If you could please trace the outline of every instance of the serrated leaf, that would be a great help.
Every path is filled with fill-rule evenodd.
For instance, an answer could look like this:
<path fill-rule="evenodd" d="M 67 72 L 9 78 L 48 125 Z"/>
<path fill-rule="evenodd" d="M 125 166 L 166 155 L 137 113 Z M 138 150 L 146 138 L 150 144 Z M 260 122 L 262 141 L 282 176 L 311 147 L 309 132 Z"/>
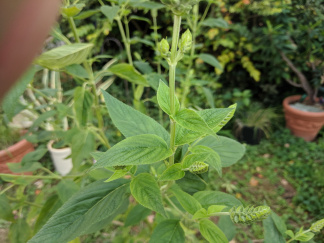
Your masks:
<path fill-rule="evenodd" d="M 163 221 L 158 224 L 154 230 L 149 242 L 150 243 L 184 243 L 185 241 L 185 235 L 183 230 L 181 226 L 180 225 L 180 221 L 178 220 L 173 219 L 169 219 Z"/>
<path fill-rule="evenodd" d="M 171 115 L 170 100 L 170 90 L 168 86 L 162 81 L 160 80 L 158 89 L 157 93 L 157 97 L 158 103 L 162 110 L 169 115 Z M 180 105 L 179 101 L 176 96 L 174 101 L 175 105 L 175 114 L 179 111 L 180 107 Z"/>
<path fill-rule="evenodd" d="M 61 182 L 57 184 L 56 189 L 59 197 L 62 203 L 64 203 L 75 193 L 80 190 L 80 188 L 73 180 L 63 179 Z"/>
<path fill-rule="evenodd" d="M 92 169 L 100 168 L 109 166 L 126 165 L 132 165 L 151 164 L 165 159 L 172 155 L 172 150 L 168 148 L 168 146 L 163 139 L 155 135 L 151 134 L 145 134 L 127 138 L 115 145 L 102 155 L 99 159 L 91 168 Z"/>
<path fill-rule="evenodd" d="M 203 119 L 198 113 L 192 110 L 187 109 L 183 109 L 176 114 L 175 117 L 173 117 L 176 122 L 181 126 L 187 129 L 201 133 L 214 134 L 214 133 L 211 129 Z"/>
<path fill-rule="evenodd" d="M 74 43 L 76 44 L 65 45 L 58 47 L 43 53 L 36 59 L 35 63 L 52 70 L 57 70 L 70 65 L 75 64 L 79 64 L 85 61 L 90 52 L 93 47 L 93 44 L 87 43 Z"/>
<path fill-rule="evenodd" d="M 200 232 L 206 240 L 207 240 L 211 243 L 228 243 L 228 241 L 224 233 L 211 221 L 207 219 L 203 219 L 199 221 L 199 226 Z"/>
<path fill-rule="evenodd" d="M 208 212 L 207 210 L 208 215 L 211 215 L 215 213 L 222 212 L 223 209 L 227 207 L 228 206 L 220 205 L 213 205 L 208 207 Z"/>
<path fill-rule="evenodd" d="M 182 166 L 184 169 L 189 167 L 196 162 L 202 162 L 206 160 L 209 155 L 206 153 L 193 153 L 195 154 L 190 154 L 188 155 L 183 159 Z"/>
<path fill-rule="evenodd" d="M 226 206 L 230 208 L 234 206 L 239 206 L 243 204 L 237 199 L 233 196 L 225 193 L 224 192 L 214 191 L 202 191 L 194 194 L 194 198 L 198 200 L 202 206 L 203 207 L 207 209 L 209 207 L 213 205 L 222 205 Z"/>
<path fill-rule="evenodd" d="M 303 234 L 295 238 L 297 239 L 294 240 L 303 241 L 301 242 L 306 242 L 310 240 L 314 237 L 315 234 L 311 232 L 307 232 Z"/>
<path fill-rule="evenodd" d="M 185 145 L 183 144 L 188 144 L 194 141 L 198 138 L 204 135 L 205 134 L 201 132 L 197 132 L 189 130 L 183 127 L 178 124 L 176 124 L 176 137 L 175 142 L 176 146 Z"/>
<path fill-rule="evenodd" d="M 236 108 L 236 103 L 228 108 L 220 108 L 208 109 L 202 110 L 197 112 L 206 122 L 211 129 L 216 133 L 222 129 L 233 116 L 235 112 Z"/>
<path fill-rule="evenodd" d="M 182 169 L 182 165 L 178 163 L 171 166 L 165 170 L 159 179 L 160 181 L 164 181 L 177 180 L 182 178 L 183 176 L 184 178 L 185 173 Z"/>
<path fill-rule="evenodd" d="M 117 76 L 128 81 L 139 85 L 144 85 L 142 86 L 148 87 L 149 85 L 147 81 L 132 65 L 124 63 L 120 63 L 122 64 L 118 64 L 114 65 L 108 69 L 108 70 Z"/>
<path fill-rule="evenodd" d="M 132 167 L 133 166 L 127 166 L 126 168 L 118 170 L 115 171 L 113 175 L 106 180 L 105 181 L 105 182 L 109 182 L 123 177 L 123 176 L 127 174 Z"/>
<path fill-rule="evenodd" d="M 206 209 L 204 208 L 202 208 L 199 210 L 194 214 L 192 219 L 208 218 L 209 216 Z"/>
<path fill-rule="evenodd" d="M 193 215 L 199 210 L 202 208 L 201 204 L 192 196 L 189 194 L 185 192 L 175 184 L 171 189 L 172 192 L 179 202 L 184 209 L 188 212 Z"/>
<path fill-rule="evenodd" d="M 149 215 L 151 214 L 151 210 L 139 204 L 138 204 L 129 212 L 125 221 L 125 227 L 130 226 L 136 225 L 138 223 L 143 220 Z"/>
<path fill-rule="evenodd" d="M 203 53 L 202 52 L 199 56 L 200 60 L 201 59 L 208 64 L 221 70 L 223 69 L 222 65 L 219 62 L 215 57 L 209 54 Z"/>
<path fill-rule="evenodd" d="M 109 114 L 114 124 L 118 129 L 125 137 L 129 137 L 137 135 L 146 134 L 154 134 L 163 138 L 168 145 L 170 142 L 170 135 L 158 122 L 129 106 L 121 102 L 106 92 L 102 91 L 106 104 Z"/>
<path fill-rule="evenodd" d="M 83 234 L 91 227 L 97 223 L 106 219 L 109 218 L 113 219 L 120 208 L 124 204 L 120 203 L 129 196 L 128 191 L 129 185 L 127 180 L 119 180 L 108 183 L 103 183 L 103 181 L 97 181 L 87 186 L 72 196 L 50 219 L 34 237 L 28 242 L 30 243 L 47 242 L 45 243 L 68 242 Z M 101 229 L 99 224 L 97 230 Z"/>
<path fill-rule="evenodd" d="M 211 148 L 218 153 L 221 159 L 222 165 L 222 167 L 227 167 L 235 163 L 240 159 L 242 158 L 245 152 L 245 148 L 243 145 L 236 141 L 232 139 L 221 136 L 218 136 L 218 139 L 213 136 L 207 136 L 197 143 L 197 145 L 203 145 Z"/>
<path fill-rule="evenodd" d="M 145 207 L 146 207 L 156 212 L 161 214 L 166 217 L 166 215 L 163 206 L 162 200 L 162 196 L 158 185 L 156 181 L 152 175 L 147 173 L 141 173 L 132 180 L 130 186 L 131 192 L 134 197 L 136 200 L 138 202 Z"/>
<path fill-rule="evenodd" d="M 208 179 L 208 173 L 201 174 L 199 175 L 193 174 L 189 172 L 186 172 L 185 176 L 181 179 L 175 182 L 181 187 L 182 190 L 190 194 L 196 193 L 197 191 L 201 191 L 206 189 L 206 181 L 204 181 Z"/>
<path fill-rule="evenodd" d="M 110 23 L 112 23 L 114 19 L 117 15 L 119 10 L 119 7 L 117 6 L 108 6 L 104 5 L 106 6 L 101 6 L 100 11 L 109 19 Z"/>
<path fill-rule="evenodd" d="M 18 106 L 19 102 L 19 98 L 23 93 L 26 89 L 27 85 L 32 81 L 35 74 L 37 70 L 33 67 L 31 67 L 27 72 L 23 74 L 23 75 L 4 97 L 2 101 L 2 105 L 3 109 L 9 120 L 11 120 L 15 114 L 17 106 Z"/>

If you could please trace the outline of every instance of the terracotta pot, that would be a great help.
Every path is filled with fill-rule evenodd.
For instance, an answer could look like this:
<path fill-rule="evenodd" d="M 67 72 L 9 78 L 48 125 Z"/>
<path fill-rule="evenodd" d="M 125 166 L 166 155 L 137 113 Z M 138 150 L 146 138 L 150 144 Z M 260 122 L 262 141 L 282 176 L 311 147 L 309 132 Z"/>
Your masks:
<path fill-rule="evenodd" d="M 71 148 L 67 148 L 57 149 L 53 148 L 52 146 L 54 142 L 52 139 L 48 144 L 47 147 L 50 153 L 55 169 L 60 175 L 64 176 L 68 174 L 72 169 L 73 168 L 72 159 L 67 157 L 71 155 Z"/>
<path fill-rule="evenodd" d="M 0 150 L 0 172 L 2 173 L 6 173 L 13 174 L 10 170 L 6 164 L 7 163 L 17 163 L 21 162 L 22 158 L 27 154 L 30 152 L 34 151 L 34 149 L 33 144 L 24 139 L 4 150 Z M 30 173 L 23 173 L 26 174 L 32 174 Z"/>
<path fill-rule="evenodd" d="M 313 141 L 324 124 L 324 112 L 308 112 L 299 110 L 292 107 L 289 104 L 300 100 L 301 96 L 299 94 L 294 96 L 290 96 L 284 99 L 283 104 L 285 115 L 286 123 L 286 127 L 289 128 L 294 135 L 302 138 L 306 141 Z"/>

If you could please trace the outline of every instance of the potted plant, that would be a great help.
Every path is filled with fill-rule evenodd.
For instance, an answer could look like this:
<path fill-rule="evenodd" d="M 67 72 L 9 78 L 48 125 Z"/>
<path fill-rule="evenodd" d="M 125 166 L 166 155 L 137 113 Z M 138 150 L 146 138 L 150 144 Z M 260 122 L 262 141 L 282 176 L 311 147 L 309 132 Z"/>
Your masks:
<path fill-rule="evenodd" d="M 295 87 L 301 88 L 305 91 L 306 95 L 302 96 L 298 95 L 291 96 L 284 99 L 283 104 L 286 121 L 286 126 L 291 130 L 294 135 L 304 138 L 307 142 L 315 139 L 318 133 L 324 124 L 324 110 L 319 98 L 318 94 L 324 81 L 324 70 L 323 53 L 324 39 L 320 37 L 323 29 L 322 20 L 324 16 L 320 10 L 321 6 L 319 2 L 315 1 L 302 1 L 298 0 L 292 3 L 286 14 L 292 20 L 290 25 L 283 24 L 282 19 L 273 27 L 268 23 L 269 32 L 268 36 L 277 49 L 276 55 L 278 52 L 286 65 L 282 66 L 285 70 L 281 70 L 285 73 L 285 80 L 291 85 Z"/>
<path fill-rule="evenodd" d="M 21 135 L 23 134 L 23 130 L 16 128 L 12 128 L 7 125 L 4 119 L 4 116 L 0 114 L 0 119 L 1 117 L 0 124 L 0 173 L 12 173 L 12 171 L 8 168 L 7 163 L 19 163 L 26 154 L 30 152 L 34 151 L 33 144 L 29 142 L 25 139 L 21 139 Z"/>
<path fill-rule="evenodd" d="M 273 125 L 276 119 L 280 116 L 276 113 L 274 108 L 264 108 L 258 103 L 253 103 L 247 111 L 243 111 L 238 114 L 239 118 L 235 120 L 234 127 L 234 134 L 236 138 L 240 141 L 248 144 L 253 145 L 259 144 L 261 140 L 265 137 L 269 137 L 272 130 Z"/>

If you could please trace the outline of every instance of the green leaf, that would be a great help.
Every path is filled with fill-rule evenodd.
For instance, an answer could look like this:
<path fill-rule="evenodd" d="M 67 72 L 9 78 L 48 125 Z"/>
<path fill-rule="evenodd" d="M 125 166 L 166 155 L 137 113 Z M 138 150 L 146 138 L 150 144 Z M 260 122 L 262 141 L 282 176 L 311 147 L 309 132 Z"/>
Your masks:
<path fill-rule="evenodd" d="M 160 80 L 158 89 L 157 93 L 157 97 L 158 103 L 162 110 L 169 115 L 171 115 L 170 100 L 170 90 L 168 86 L 161 80 Z M 175 115 L 180 109 L 180 105 L 179 101 L 176 96 L 175 99 Z"/>
<path fill-rule="evenodd" d="M 79 13 L 80 13 L 83 8 L 86 5 L 84 4 L 75 4 L 65 7 L 61 7 L 61 11 L 63 16 L 68 18 L 69 17 L 73 17 Z"/>
<path fill-rule="evenodd" d="M 152 175 L 147 173 L 141 173 L 132 180 L 130 186 L 131 192 L 134 197 L 136 200 L 138 202 L 145 207 L 146 207 L 161 214 L 166 217 L 166 215 L 163 206 L 162 200 L 162 196 L 158 185 L 156 181 Z"/>
<path fill-rule="evenodd" d="M 9 234 L 9 238 L 11 243 L 23 243 L 27 242 L 28 238 L 29 240 L 32 234 L 30 227 L 25 220 L 26 219 L 19 218 L 18 220 L 10 225 Z"/>
<path fill-rule="evenodd" d="M 163 4 L 151 1 L 137 2 L 139 1 L 132 1 L 131 3 L 130 1 L 130 5 L 131 5 L 136 8 L 141 8 L 153 10 L 157 10 L 165 7 L 165 5 L 163 5 Z"/>
<path fill-rule="evenodd" d="M 185 176 L 185 172 L 182 169 L 182 165 L 178 163 L 171 166 L 165 170 L 159 179 L 161 181 L 165 181 L 176 180 L 180 179 Z"/>
<path fill-rule="evenodd" d="M 110 23 L 112 23 L 114 19 L 117 15 L 119 10 L 119 7 L 117 6 L 108 6 L 104 5 L 106 6 L 101 6 L 100 11 L 109 19 Z"/>
<path fill-rule="evenodd" d="M 34 227 L 34 233 L 38 232 L 43 226 L 53 215 L 62 205 L 62 203 L 58 195 L 54 194 L 47 199 L 39 214 Z"/>
<path fill-rule="evenodd" d="M 156 135 L 150 134 L 145 134 L 127 138 L 115 145 L 111 148 L 102 156 L 99 159 L 90 169 L 100 168 L 108 166 L 127 165 L 132 165 L 151 164 L 165 159 L 172 155 L 172 150 L 168 148 L 168 146 L 163 139 Z"/>
<path fill-rule="evenodd" d="M 3 219 L 9 221 L 13 221 L 14 219 L 12 212 L 12 209 L 10 205 L 9 201 L 5 195 L 6 194 L 1 194 L 0 197 L 0 219 Z"/>
<path fill-rule="evenodd" d="M 30 152 L 24 156 L 22 160 L 21 159 L 21 164 L 24 165 L 34 162 L 36 162 L 40 160 L 47 152 L 47 149 L 39 147 L 38 146 L 37 150 Z"/>
<path fill-rule="evenodd" d="M 204 135 L 205 134 L 201 132 L 197 132 L 189 130 L 183 127 L 178 124 L 176 124 L 176 137 L 175 142 L 176 146 L 185 145 L 183 144 L 188 144 L 194 141 L 198 138 Z"/>
<path fill-rule="evenodd" d="M 240 201 L 233 196 L 222 192 L 216 191 L 202 191 L 194 194 L 194 198 L 198 200 L 201 203 L 202 207 L 207 208 L 213 205 L 224 205 L 230 208 L 234 206 L 238 206 L 242 205 Z"/>
<path fill-rule="evenodd" d="M 65 68 L 65 72 L 75 77 L 84 78 L 88 78 L 89 76 L 86 70 L 82 65 L 78 64 L 72 64 L 74 65 L 66 66 Z"/>
<path fill-rule="evenodd" d="M 181 126 L 187 129 L 201 133 L 214 134 L 214 133 L 200 115 L 196 112 L 192 110 L 186 109 L 184 109 L 180 111 L 175 115 L 174 120 Z"/>
<path fill-rule="evenodd" d="M 57 184 L 56 189 L 59 197 L 62 203 L 64 203 L 75 193 L 80 190 L 80 188 L 73 180 L 63 179 L 61 182 Z"/>
<path fill-rule="evenodd" d="M 43 167 L 39 162 L 32 162 L 25 165 L 20 164 L 22 163 L 7 163 L 7 164 L 9 168 L 13 173 L 17 173 L 32 172 Z"/>
<path fill-rule="evenodd" d="M 79 125 L 80 126 L 84 126 L 87 124 L 88 116 L 90 110 L 93 102 L 93 98 L 92 94 L 83 87 L 79 86 L 81 87 L 77 87 L 74 92 L 74 110 L 76 115 L 76 119 Z"/>
<path fill-rule="evenodd" d="M 129 196 L 128 190 L 129 188 L 128 180 L 120 180 L 122 179 L 108 183 L 103 183 L 103 181 L 97 181 L 87 186 L 76 193 L 58 210 L 42 228 L 29 242 L 30 243 L 47 242 L 45 243 L 68 242 L 81 235 L 98 222 L 102 222 L 108 218 L 113 219 L 120 208 L 124 203 L 120 203 Z M 97 230 L 101 229 L 101 225 L 97 225 Z"/>
<path fill-rule="evenodd" d="M 282 219 L 276 214 L 272 211 L 271 213 L 271 217 L 275 225 L 276 226 L 278 231 L 284 236 L 286 231 L 287 231 L 287 229 L 286 225 Z"/>
<path fill-rule="evenodd" d="M 90 153 L 94 151 L 95 151 L 95 137 L 93 133 L 92 134 L 89 130 L 85 130 L 76 128 L 74 130 L 70 130 L 71 134 L 70 141 L 72 153 L 71 156 L 73 164 L 73 170 L 77 170 L 80 166 L 83 160 L 90 157 Z"/>
<path fill-rule="evenodd" d="M 130 212 L 129 212 L 125 221 L 125 227 L 130 226 L 136 225 L 137 224 L 141 221 L 145 219 L 147 216 L 151 214 L 151 210 L 139 204 L 138 203 L 135 207 L 134 206 Z"/>
<path fill-rule="evenodd" d="M 200 145 L 196 145 L 198 146 L 193 147 L 191 151 L 193 152 L 191 153 L 204 154 L 206 155 L 206 159 L 203 161 L 205 161 L 215 169 L 218 173 L 221 178 L 222 174 L 222 166 L 221 159 L 217 152 L 216 152 L 212 149 L 208 147 Z"/>
<path fill-rule="evenodd" d="M 122 64 L 117 64 L 109 68 L 108 70 L 117 76 L 128 81 L 139 85 L 144 85 L 142 86 L 148 87 L 149 85 L 147 81 L 132 65 L 124 63 L 120 63 Z"/>
<path fill-rule="evenodd" d="M 211 221 L 207 219 L 204 219 L 199 221 L 199 227 L 200 231 L 204 238 L 210 242 L 211 243 L 228 243 L 228 241 L 224 233 Z"/>
<path fill-rule="evenodd" d="M 223 69 L 222 65 L 219 62 L 215 57 L 209 54 L 203 53 L 202 52 L 199 56 L 200 60 L 201 59 L 208 64 L 221 70 Z"/>
<path fill-rule="evenodd" d="M 191 194 L 198 192 L 196 191 L 201 191 L 206 189 L 206 183 L 202 177 L 204 174 L 197 175 L 189 172 L 186 172 L 186 175 L 181 179 L 176 181 L 177 185 L 179 185 L 183 191 L 184 191 Z M 207 174 L 209 173 L 204 173 Z M 207 179 L 206 177 L 205 179 Z"/>
<path fill-rule="evenodd" d="M 289 236 L 291 237 L 289 238 L 294 238 L 295 235 L 294 234 L 292 230 L 288 230 L 284 233 L 287 234 Z"/>
<path fill-rule="evenodd" d="M 170 142 L 170 135 L 158 122 L 129 106 L 121 102 L 106 92 L 102 91 L 108 110 L 110 116 L 114 124 L 120 131 L 125 137 L 129 137 L 137 135 L 146 134 L 154 134 L 158 136 L 163 138 L 168 145 Z"/>
<path fill-rule="evenodd" d="M 199 210 L 194 214 L 192 219 L 208 218 L 209 216 L 206 209 L 204 208 L 202 208 Z"/>
<path fill-rule="evenodd" d="M 36 59 L 35 63 L 52 70 L 57 70 L 70 65 L 75 64 L 79 64 L 85 61 L 91 50 L 93 46 L 93 44 L 87 43 L 74 43 L 76 44 L 65 45 L 55 48 L 42 54 Z"/>
<path fill-rule="evenodd" d="M 114 174 L 106 180 L 105 181 L 105 182 L 109 182 L 120 178 L 127 174 L 132 167 L 133 166 L 127 166 L 123 169 L 115 170 Z"/>
<path fill-rule="evenodd" d="M 274 243 L 272 242 L 280 243 L 284 243 L 286 242 L 283 236 L 278 230 L 272 218 L 273 217 L 267 217 L 267 218 L 263 220 L 264 234 L 264 243 Z"/>
<path fill-rule="evenodd" d="M 206 122 L 211 129 L 216 133 L 224 127 L 233 116 L 235 112 L 236 108 L 236 103 L 228 108 L 220 108 L 208 109 L 202 110 L 197 112 Z"/>
<path fill-rule="evenodd" d="M 203 26 L 207 26 L 213 28 L 215 27 L 220 28 L 228 28 L 228 23 L 222 18 L 208 18 L 201 23 Z"/>
<path fill-rule="evenodd" d="M 185 168 L 189 168 L 190 166 L 196 162 L 202 162 L 206 160 L 208 158 L 209 154 L 205 153 L 193 153 L 195 154 L 190 154 L 185 157 L 182 163 L 182 166 L 185 170 Z"/>
<path fill-rule="evenodd" d="M 33 67 L 31 67 L 17 82 L 10 90 L 5 96 L 2 102 L 2 105 L 3 109 L 9 120 L 11 120 L 15 114 L 16 108 L 18 107 L 19 103 L 19 98 L 23 93 L 26 89 L 28 84 L 32 81 L 34 76 L 37 70 Z"/>
<path fill-rule="evenodd" d="M 303 241 L 301 242 L 306 242 L 312 239 L 315 235 L 315 234 L 311 232 L 307 232 L 303 234 L 295 238 L 297 239 L 294 240 Z"/>
<path fill-rule="evenodd" d="M 197 143 L 197 145 L 203 145 L 211 148 L 216 152 L 219 154 L 222 163 L 222 167 L 227 167 L 235 163 L 242 158 L 245 152 L 245 148 L 243 145 L 236 141 L 222 136 L 218 136 L 218 139 L 213 136 L 207 136 Z"/>
<path fill-rule="evenodd" d="M 215 213 L 222 212 L 223 209 L 227 207 L 223 205 L 213 205 L 208 207 L 208 211 L 207 211 L 209 215 L 211 215 Z"/>
<path fill-rule="evenodd" d="M 158 224 L 154 230 L 149 242 L 150 243 L 184 243 L 185 241 L 185 235 L 183 230 L 180 224 L 179 220 L 172 219 L 168 219 L 163 221 Z"/>
<path fill-rule="evenodd" d="M 201 204 L 192 196 L 179 188 L 179 186 L 175 184 L 171 189 L 172 192 L 179 202 L 184 209 L 188 212 L 193 215 L 199 210 L 202 208 Z"/>
<path fill-rule="evenodd" d="M 235 237 L 236 233 L 236 227 L 230 218 L 231 217 L 225 216 L 221 216 L 219 221 L 218 222 L 218 226 L 223 232 L 226 236 L 229 241 L 230 241 Z"/>

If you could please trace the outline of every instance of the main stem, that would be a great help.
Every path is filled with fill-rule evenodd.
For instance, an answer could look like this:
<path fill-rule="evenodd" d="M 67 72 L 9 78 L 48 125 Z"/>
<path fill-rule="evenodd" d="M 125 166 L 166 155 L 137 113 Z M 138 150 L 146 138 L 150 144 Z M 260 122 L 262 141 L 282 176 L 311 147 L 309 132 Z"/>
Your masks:
<path fill-rule="evenodd" d="M 94 101 L 96 117 L 97 117 L 99 130 L 105 142 L 104 146 L 105 145 L 108 148 L 110 148 L 109 140 L 107 138 L 104 134 L 103 130 L 104 124 L 102 116 L 100 111 L 99 100 L 99 99 L 96 92 L 96 86 L 93 73 L 92 68 L 87 62 L 84 62 L 83 64 L 88 73 L 89 77 L 89 82 L 90 80 L 92 90 L 94 97 Z M 76 30 L 76 26 L 72 17 L 69 17 L 68 20 L 69 23 L 73 33 L 75 39 L 77 43 L 81 43 L 81 42 Z"/>
<path fill-rule="evenodd" d="M 172 35 L 171 56 L 171 61 L 169 69 L 169 77 L 170 99 L 170 109 L 171 113 L 170 122 L 170 132 L 171 136 L 170 141 L 170 147 L 172 151 L 175 152 L 175 128 L 176 124 L 172 117 L 176 116 L 175 115 L 175 77 L 177 61 L 176 59 L 177 55 L 177 49 L 179 38 L 180 29 L 181 21 L 181 16 L 174 15 L 173 35 Z M 173 154 L 169 160 L 170 165 L 174 165 L 174 153 Z"/>

